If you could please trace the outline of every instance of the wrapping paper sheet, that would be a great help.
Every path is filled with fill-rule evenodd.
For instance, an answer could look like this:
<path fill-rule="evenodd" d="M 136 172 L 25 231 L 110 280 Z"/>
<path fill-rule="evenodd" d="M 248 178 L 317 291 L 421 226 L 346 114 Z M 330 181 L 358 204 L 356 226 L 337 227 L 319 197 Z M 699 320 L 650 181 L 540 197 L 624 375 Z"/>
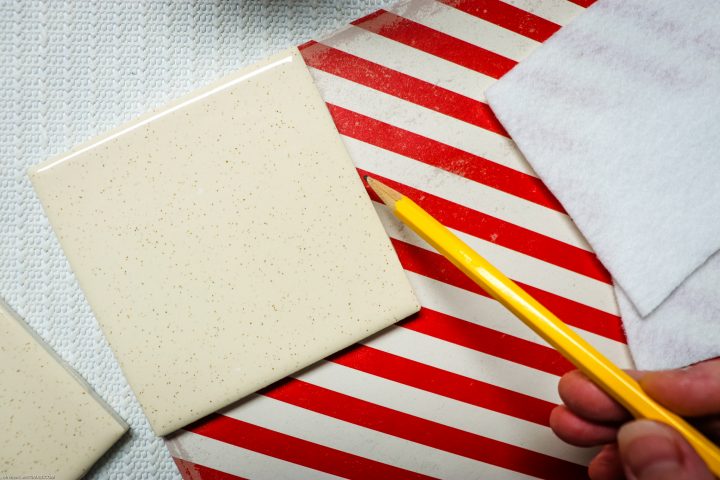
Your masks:
<path fill-rule="evenodd" d="M 297 0 L 290 2 L 255 0 L 248 2 L 203 2 L 152 0 L 94 0 L 54 1 L 40 2 L 0 2 L 0 247 L 0 294 L 60 356 L 88 380 L 95 391 L 130 424 L 131 431 L 93 468 L 87 478 L 164 480 L 181 478 L 161 438 L 154 437 L 74 278 L 27 177 L 26 169 L 162 104 L 287 47 L 300 44 L 318 32 L 329 32 L 394 0 Z"/>
<path fill-rule="evenodd" d="M 678 367 L 720 355 L 720 292 L 720 258 L 707 259 L 720 249 L 720 168 L 718 164 L 720 103 L 720 28 L 720 3 L 713 0 L 694 0 L 690 2 L 603 0 L 550 40 L 487 92 L 491 106 L 541 177 L 562 202 L 618 283 L 618 295 L 630 346 L 639 368 L 652 369 Z"/>
<path fill-rule="evenodd" d="M 548 427 L 549 412 L 558 401 L 557 379 L 572 367 L 501 306 L 487 296 L 419 238 L 406 230 L 375 197 L 375 205 L 423 308 L 419 314 L 168 438 L 168 445 L 185 479 L 408 478 L 586 478 L 584 465 L 595 452 L 568 446 L 556 438 Z M 300 47 L 360 175 L 369 174 L 411 196 L 623 367 L 631 366 L 609 276 L 559 204 L 532 171 L 485 103 L 484 90 L 584 8 L 569 1 L 413 0 L 373 14 L 324 39 Z"/>

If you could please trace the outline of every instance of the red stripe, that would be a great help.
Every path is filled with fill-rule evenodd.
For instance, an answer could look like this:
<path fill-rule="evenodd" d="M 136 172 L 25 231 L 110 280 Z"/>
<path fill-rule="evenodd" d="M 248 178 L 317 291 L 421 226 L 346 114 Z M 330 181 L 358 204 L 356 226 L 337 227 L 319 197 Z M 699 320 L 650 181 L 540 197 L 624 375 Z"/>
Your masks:
<path fill-rule="evenodd" d="M 539 42 L 543 42 L 558 30 L 560 26 L 548 20 L 516 7 L 498 0 L 439 0 L 445 4 L 502 27 Z"/>
<path fill-rule="evenodd" d="M 620 317 L 586 305 L 565 298 L 546 291 L 520 282 L 516 282 L 519 286 L 569 325 L 588 331 L 625 344 L 627 343 Z"/>
<path fill-rule="evenodd" d="M 540 179 L 428 138 L 332 104 L 326 104 L 340 133 L 378 147 L 448 171 L 477 182 L 533 202 L 560 212 L 565 213 L 560 203 L 550 192 Z"/>
<path fill-rule="evenodd" d="M 381 9 L 374 13 L 353 22 L 352 24 L 369 31 L 449 61 L 494 78 L 499 78 L 515 66 L 517 62 L 485 49 L 397 15 Z"/>
<path fill-rule="evenodd" d="M 318 43 L 304 45 L 301 51 L 307 65 L 365 86 L 405 100 L 505 136 L 509 136 L 487 104 L 399 72 L 364 59 Z"/>
<path fill-rule="evenodd" d="M 589 7 L 597 1 L 595 0 L 569 0 L 569 1 L 585 8 Z"/>
<path fill-rule="evenodd" d="M 229 417 L 217 414 L 213 414 L 187 428 L 191 432 L 220 441 L 324 472 L 350 479 L 375 479 L 382 478 L 405 479 L 432 479 L 430 477 L 318 444 Z"/>
<path fill-rule="evenodd" d="M 556 315 L 568 324 L 622 343 L 626 343 L 619 317 L 519 282 L 515 282 Z M 439 254 L 395 239 L 390 239 L 404 268 L 414 272 L 434 279 L 484 296 L 489 296 L 486 292 L 458 269 L 448 260 Z"/>
<path fill-rule="evenodd" d="M 572 364 L 554 349 L 519 338 L 439 312 L 423 307 L 419 313 L 400 323 L 402 327 L 516 363 L 559 376 L 575 368 Z"/>
<path fill-rule="evenodd" d="M 556 406 L 550 402 L 441 369 L 389 353 L 364 345 L 357 345 L 330 357 L 327 360 L 358 370 L 390 380 L 480 407 L 546 426 L 548 426 L 550 411 Z"/>
<path fill-rule="evenodd" d="M 266 396 L 338 419 L 431 447 L 497 466 L 540 478 L 552 478 L 575 479 L 586 478 L 586 467 L 481 436 L 378 405 L 299 380 L 283 382 L 264 392 Z"/>
<path fill-rule="evenodd" d="M 370 175 L 414 200 L 446 226 L 468 234 L 592 278 L 611 285 L 612 279 L 594 253 L 585 250 L 475 210 L 361 169 L 357 169 L 361 176 Z M 378 199 L 372 190 L 367 188 L 372 199 Z"/>
<path fill-rule="evenodd" d="M 172 457 L 183 479 L 188 480 L 245 480 L 241 477 L 227 473 L 175 457 Z"/>
<path fill-rule="evenodd" d="M 298 46 L 298 50 L 302 51 L 305 49 L 317 44 L 317 41 L 313 40 L 310 40 Z"/>

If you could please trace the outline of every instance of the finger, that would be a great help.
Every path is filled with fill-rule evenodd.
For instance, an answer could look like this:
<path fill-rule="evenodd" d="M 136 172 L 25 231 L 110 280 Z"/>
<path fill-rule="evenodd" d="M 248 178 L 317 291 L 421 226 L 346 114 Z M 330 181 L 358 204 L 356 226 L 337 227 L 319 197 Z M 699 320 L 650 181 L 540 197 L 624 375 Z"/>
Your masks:
<path fill-rule="evenodd" d="M 579 446 L 594 446 L 614 442 L 616 438 L 617 428 L 615 427 L 591 422 L 576 415 L 566 407 L 561 405 L 551 411 L 550 420 L 550 425 L 555 434 L 564 441 Z"/>
<path fill-rule="evenodd" d="M 639 480 L 712 480 L 713 476 L 709 471 L 703 461 L 679 434 L 669 427 L 649 420 L 640 420 L 625 424 L 618 433 L 619 450 L 622 461 L 631 474 Z"/>
<path fill-rule="evenodd" d="M 623 407 L 605 393 L 582 373 L 576 370 L 564 375 L 560 380 L 558 388 L 560 396 L 565 404 L 577 415 L 588 420 L 602 422 L 617 422 L 629 419 L 630 415 Z"/>
<path fill-rule="evenodd" d="M 608 444 L 598 453 L 590 463 L 588 467 L 588 474 L 591 480 L 622 480 L 625 478 L 617 444 Z"/>
<path fill-rule="evenodd" d="M 716 359 L 687 367 L 689 368 L 657 372 L 647 372 L 642 375 L 639 380 L 642 387 L 650 396 L 671 410 L 683 416 L 703 416 L 715 414 L 720 414 L 720 359 Z"/>

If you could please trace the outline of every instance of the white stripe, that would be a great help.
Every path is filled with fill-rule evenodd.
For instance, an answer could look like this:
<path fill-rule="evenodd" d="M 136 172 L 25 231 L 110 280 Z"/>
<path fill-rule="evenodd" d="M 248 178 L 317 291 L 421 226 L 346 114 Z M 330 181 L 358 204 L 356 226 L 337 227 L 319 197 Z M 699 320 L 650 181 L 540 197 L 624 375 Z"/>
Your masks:
<path fill-rule="evenodd" d="M 583 448 L 575 448 L 558 439 L 550 428 L 429 392 L 330 362 L 323 362 L 297 376 L 300 380 L 379 405 L 471 433 L 565 460 L 581 464 L 587 464 L 596 451 Z"/>
<path fill-rule="evenodd" d="M 391 327 L 361 343 L 376 349 L 483 382 L 554 403 L 560 403 L 557 387 L 558 376 L 537 370 L 465 347 L 400 327 Z"/>
<path fill-rule="evenodd" d="M 433 448 L 327 416 L 267 397 L 254 396 L 241 405 L 222 413 L 228 416 L 279 432 L 380 462 L 426 475 L 450 479 L 487 478 L 508 479 L 532 478 L 524 475 Z"/>
<path fill-rule="evenodd" d="M 359 57 L 432 84 L 458 93 L 479 101 L 485 102 L 484 92 L 496 79 L 419 50 L 351 25 L 321 42 L 326 45 Z"/>
<path fill-rule="evenodd" d="M 615 299 L 612 286 L 535 258 L 458 231 L 450 229 L 457 236 L 513 280 L 526 284 L 614 315 L 620 315 Z M 432 252 L 437 252 L 428 243 L 402 224 L 384 205 L 374 202 L 376 210 L 389 236 Z"/>
<path fill-rule="evenodd" d="M 342 136 L 344 144 L 356 166 L 369 171 L 474 210 L 486 213 L 500 219 L 585 250 L 591 249 L 573 222 L 567 215 L 490 187 L 434 166 L 406 157 L 347 136 Z"/>
<path fill-rule="evenodd" d="M 557 24 L 563 26 L 569 22 L 586 9 L 567 0 L 502 0 L 507 3 Z"/>
<path fill-rule="evenodd" d="M 232 445 L 187 431 L 182 431 L 166 440 L 166 444 L 172 456 L 240 477 L 261 480 L 295 480 L 299 478 L 318 480 L 332 480 L 342 478 L 336 476 Z"/>
<path fill-rule="evenodd" d="M 523 59 L 541 43 L 451 7 L 432 0 L 415 0 L 391 7 L 387 10 L 441 32 L 455 37 L 511 59 L 518 61 Z"/>
<path fill-rule="evenodd" d="M 315 83 L 325 101 L 426 137 L 528 174 L 535 175 L 530 167 L 511 139 L 468 123 L 401 99 L 314 68 L 309 68 Z"/>
<path fill-rule="evenodd" d="M 549 345 L 498 302 L 490 298 L 461 289 L 406 270 L 407 276 L 420 303 L 427 308 L 525 340 L 549 347 Z M 627 346 L 623 343 L 574 327 L 570 327 L 602 353 L 622 368 L 634 368 Z"/>

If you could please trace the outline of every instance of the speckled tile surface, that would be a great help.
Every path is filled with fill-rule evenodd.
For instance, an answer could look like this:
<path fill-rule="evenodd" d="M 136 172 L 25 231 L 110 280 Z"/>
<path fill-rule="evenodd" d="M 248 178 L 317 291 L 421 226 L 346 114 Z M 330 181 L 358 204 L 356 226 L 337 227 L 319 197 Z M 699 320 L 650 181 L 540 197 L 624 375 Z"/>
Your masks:
<path fill-rule="evenodd" d="M 33 475 L 60 480 L 72 480 L 81 476 L 127 431 L 127 424 L 101 400 L 77 374 L 62 363 L 35 333 L 0 300 L 0 394 L 0 404 L 4 410 L 0 420 L 0 472 L 4 478 L 28 478 Z"/>
<path fill-rule="evenodd" d="M 293 48 L 200 90 L 30 171 L 31 179 L 82 288 L 155 432 L 163 436 L 349 345 L 417 311 L 419 307 L 403 271 L 298 50 Z"/>

